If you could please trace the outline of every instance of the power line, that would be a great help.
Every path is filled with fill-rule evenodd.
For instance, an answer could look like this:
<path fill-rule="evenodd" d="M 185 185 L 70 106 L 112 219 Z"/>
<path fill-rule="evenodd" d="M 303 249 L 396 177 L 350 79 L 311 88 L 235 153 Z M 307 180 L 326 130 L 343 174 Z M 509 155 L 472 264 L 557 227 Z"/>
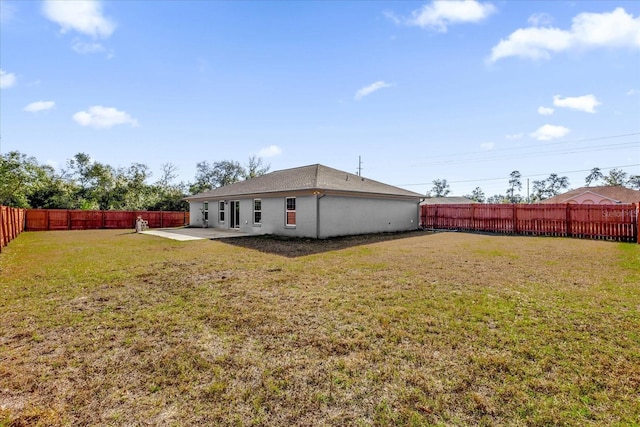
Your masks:
<path fill-rule="evenodd" d="M 533 157 L 539 157 L 549 155 L 564 155 L 590 152 L 608 150 L 616 150 L 628 148 L 637 145 L 640 147 L 640 141 L 629 141 L 620 143 L 594 146 L 588 147 L 578 147 L 570 149 L 551 150 L 535 152 L 528 152 L 515 154 L 508 154 L 500 156 L 492 156 L 481 158 L 468 158 L 449 160 L 445 160 L 437 162 L 430 162 L 412 165 L 412 167 L 417 167 L 471 163 L 483 162 L 495 160 L 507 160 L 521 158 L 522 156 Z"/>
<path fill-rule="evenodd" d="M 501 177 L 499 178 L 488 178 L 476 179 L 453 181 L 447 181 L 447 183 L 452 184 L 474 182 L 482 182 L 504 180 L 509 177 Z M 611 166 L 599 168 L 601 170 L 609 170 L 617 168 L 621 168 L 630 167 L 640 166 L 640 164 L 631 164 L 629 165 L 625 165 Z M 401 184 L 395 185 L 401 187 L 431 185 L 434 183 L 433 182 L 429 182 L 427 183 Z M 560 174 L 566 174 L 584 172 L 590 172 L 592 169 L 584 169 L 580 170 L 566 171 L 554 172 Z M 521 178 L 530 178 L 544 176 L 548 176 L 552 173 L 545 173 L 541 174 L 522 175 Z"/>
<path fill-rule="evenodd" d="M 541 148 L 539 144 L 537 145 L 530 145 L 515 147 L 507 147 L 487 150 L 459 153 L 445 154 L 433 156 L 430 156 L 431 159 L 435 159 L 445 157 L 451 157 L 465 155 L 470 155 L 492 153 L 503 151 L 510 151 L 530 148 L 534 148 L 538 149 Z M 545 147 L 568 144 L 585 142 L 589 142 L 610 139 L 620 138 L 640 135 L 640 132 L 635 132 L 633 133 L 621 134 L 588 138 L 577 139 L 565 141 L 551 142 L 545 143 Z"/>

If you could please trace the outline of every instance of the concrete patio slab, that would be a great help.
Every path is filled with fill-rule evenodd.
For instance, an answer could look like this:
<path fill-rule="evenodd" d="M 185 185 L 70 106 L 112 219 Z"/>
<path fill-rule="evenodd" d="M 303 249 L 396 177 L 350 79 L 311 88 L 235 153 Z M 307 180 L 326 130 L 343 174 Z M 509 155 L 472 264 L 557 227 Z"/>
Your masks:
<path fill-rule="evenodd" d="M 178 228 L 171 228 L 147 230 L 140 233 L 150 235 L 181 241 L 202 240 L 207 239 L 211 240 L 215 239 L 247 236 L 248 234 L 232 230 L 223 230 L 212 228 L 197 228 L 182 227 Z"/>

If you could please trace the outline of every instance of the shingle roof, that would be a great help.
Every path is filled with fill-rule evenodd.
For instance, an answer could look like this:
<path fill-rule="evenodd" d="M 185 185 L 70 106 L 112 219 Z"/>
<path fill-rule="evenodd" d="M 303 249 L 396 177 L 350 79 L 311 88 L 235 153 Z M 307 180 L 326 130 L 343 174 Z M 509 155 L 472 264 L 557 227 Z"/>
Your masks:
<path fill-rule="evenodd" d="M 581 187 L 550 198 L 543 201 L 540 203 L 565 203 L 570 199 L 578 196 L 584 193 L 590 192 L 612 200 L 612 203 L 623 203 L 627 204 L 640 202 L 640 191 L 627 188 L 623 186 L 597 186 L 593 187 Z"/>
<path fill-rule="evenodd" d="M 238 182 L 209 191 L 187 197 L 188 200 L 198 199 L 202 200 L 229 197 L 307 190 L 330 191 L 407 197 L 416 198 L 424 197 L 418 193 L 413 192 L 319 164 L 276 171 L 251 179 Z"/>

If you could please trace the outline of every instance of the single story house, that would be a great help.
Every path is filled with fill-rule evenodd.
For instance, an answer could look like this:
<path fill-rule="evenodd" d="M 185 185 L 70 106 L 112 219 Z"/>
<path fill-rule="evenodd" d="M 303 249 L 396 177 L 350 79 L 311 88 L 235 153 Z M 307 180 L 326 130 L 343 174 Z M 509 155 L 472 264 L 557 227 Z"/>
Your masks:
<path fill-rule="evenodd" d="M 334 236 L 403 231 L 417 229 L 419 224 L 419 203 L 424 196 L 416 193 L 322 165 L 317 164 L 277 171 L 187 197 L 190 207 L 190 226 L 234 229 L 251 234 L 270 234 L 297 237 L 325 238 Z"/>
<path fill-rule="evenodd" d="M 539 203 L 550 204 L 560 204 L 564 203 L 575 204 L 595 204 L 599 205 L 606 204 L 623 204 L 640 203 L 640 191 L 627 188 L 623 186 L 618 185 L 616 186 L 606 186 L 584 187 L 578 188 L 542 201 Z"/>

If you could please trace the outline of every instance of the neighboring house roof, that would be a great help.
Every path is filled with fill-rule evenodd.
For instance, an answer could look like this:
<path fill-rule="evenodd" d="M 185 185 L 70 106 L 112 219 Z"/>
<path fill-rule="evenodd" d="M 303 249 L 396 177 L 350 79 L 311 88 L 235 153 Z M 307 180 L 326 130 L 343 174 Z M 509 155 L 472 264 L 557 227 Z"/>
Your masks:
<path fill-rule="evenodd" d="M 445 204 L 468 204 L 477 203 L 477 202 L 468 198 L 459 196 L 452 196 L 450 197 L 435 197 L 427 198 L 420 204 L 422 205 Z"/>
<path fill-rule="evenodd" d="M 627 188 L 623 186 L 598 186 L 594 187 L 584 187 L 578 188 L 542 201 L 540 203 L 550 204 L 553 203 L 567 203 L 571 200 L 585 194 L 591 194 L 606 199 L 610 200 L 612 204 L 617 203 L 627 204 L 640 202 L 640 191 Z"/>
<path fill-rule="evenodd" d="M 188 201 L 217 199 L 231 197 L 260 195 L 274 193 L 291 192 L 309 190 L 313 191 L 349 193 L 353 194 L 385 196 L 396 198 L 423 198 L 421 194 L 413 192 L 366 178 L 318 164 L 276 171 L 254 178 L 238 182 L 205 192 L 187 197 Z"/>

